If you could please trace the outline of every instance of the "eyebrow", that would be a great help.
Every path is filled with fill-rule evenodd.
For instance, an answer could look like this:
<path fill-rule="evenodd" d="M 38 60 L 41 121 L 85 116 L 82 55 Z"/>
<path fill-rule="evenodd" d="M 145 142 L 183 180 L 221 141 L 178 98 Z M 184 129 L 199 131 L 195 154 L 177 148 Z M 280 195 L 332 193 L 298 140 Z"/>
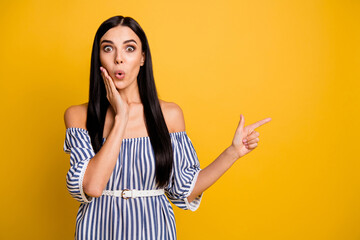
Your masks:
<path fill-rule="evenodd" d="M 130 40 L 126 40 L 122 43 L 125 44 L 129 42 L 134 42 L 136 44 L 138 43 L 133 39 L 128 39 Z M 104 40 L 102 41 L 101 41 L 100 45 L 105 42 L 109 43 L 114 44 L 111 40 Z"/>

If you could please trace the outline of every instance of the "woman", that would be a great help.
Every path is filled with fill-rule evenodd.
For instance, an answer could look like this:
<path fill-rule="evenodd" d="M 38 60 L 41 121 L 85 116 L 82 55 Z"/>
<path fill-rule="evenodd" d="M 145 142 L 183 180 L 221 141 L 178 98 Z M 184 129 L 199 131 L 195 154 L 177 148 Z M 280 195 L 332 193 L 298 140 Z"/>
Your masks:
<path fill-rule="evenodd" d="M 195 150 L 190 139 L 186 134 L 183 114 L 181 108 L 176 104 L 158 99 L 153 74 L 150 50 L 146 36 L 139 24 L 131 17 L 115 16 L 102 23 L 95 36 L 92 52 L 89 103 L 71 106 L 65 112 L 66 137 L 64 144 L 64 151 L 70 154 L 70 168 L 66 176 L 68 189 L 71 195 L 81 203 L 77 214 L 75 239 L 176 239 L 175 217 L 169 200 L 178 207 L 194 211 L 199 207 L 203 192 L 209 187 L 239 158 L 253 150 L 257 145 L 259 133 L 253 130 L 272 119 L 268 118 L 251 125 L 244 127 L 244 117 L 242 116 L 231 145 L 209 166 L 201 170 Z"/>

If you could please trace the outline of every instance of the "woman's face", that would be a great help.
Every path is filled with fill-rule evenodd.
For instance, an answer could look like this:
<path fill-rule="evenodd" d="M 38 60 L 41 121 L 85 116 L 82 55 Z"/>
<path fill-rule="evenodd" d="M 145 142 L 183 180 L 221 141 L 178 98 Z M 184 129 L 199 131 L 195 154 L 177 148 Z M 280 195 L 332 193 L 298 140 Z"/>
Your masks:
<path fill-rule="evenodd" d="M 137 78 L 140 68 L 144 63 L 145 59 L 145 55 L 142 51 L 142 45 L 138 36 L 128 27 L 120 25 L 110 29 L 104 34 L 100 40 L 100 60 L 101 64 L 107 71 L 113 80 L 117 89 L 123 89 L 133 84 L 137 85 Z"/>

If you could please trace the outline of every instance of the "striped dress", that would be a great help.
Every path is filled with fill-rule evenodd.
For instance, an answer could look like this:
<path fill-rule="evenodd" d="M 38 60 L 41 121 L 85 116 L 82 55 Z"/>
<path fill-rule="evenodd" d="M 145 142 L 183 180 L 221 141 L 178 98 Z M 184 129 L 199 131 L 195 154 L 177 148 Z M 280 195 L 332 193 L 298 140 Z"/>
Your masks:
<path fill-rule="evenodd" d="M 174 157 L 174 163 L 169 185 L 165 188 L 165 194 L 159 196 L 141 197 L 130 199 L 124 199 L 120 197 L 103 195 L 98 198 L 87 196 L 82 189 L 82 180 L 88 163 L 95 154 L 93 149 L 88 131 L 82 128 L 66 128 L 65 140 L 63 150 L 70 155 L 70 167 L 66 176 L 66 182 L 67 188 L 72 197 L 81 203 L 77 213 L 75 231 L 75 239 L 91 240 L 96 239 L 102 240 L 129 239 L 159 239 L 164 240 L 177 238 L 175 218 L 170 201 L 180 209 L 195 211 L 199 206 L 203 193 L 197 196 L 190 204 L 187 199 L 193 189 L 200 170 L 200 166 L 196 152 L 189 137 L 185 131 L 170 133 Z M 111 176 L 104 190 L 118 190 L 127 189 L 148 190 L 155 189 L 155 161 L 153 149 L 149 137 L 123 139 L 118 158 Z M 104 143 L 107 138 L 102 138 Z"/>

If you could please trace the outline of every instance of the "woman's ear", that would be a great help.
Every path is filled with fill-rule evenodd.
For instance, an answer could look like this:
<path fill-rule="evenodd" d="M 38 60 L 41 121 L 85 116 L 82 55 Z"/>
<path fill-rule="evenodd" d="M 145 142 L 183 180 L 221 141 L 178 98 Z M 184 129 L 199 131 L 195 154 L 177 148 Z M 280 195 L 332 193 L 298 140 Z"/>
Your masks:
<path fill-rule="evenodd" d="M 142 54 L 141 65 L 139 66 L 143 66 L 144 64 L 145 58 L 145 54 L 143 51 Z"/>

